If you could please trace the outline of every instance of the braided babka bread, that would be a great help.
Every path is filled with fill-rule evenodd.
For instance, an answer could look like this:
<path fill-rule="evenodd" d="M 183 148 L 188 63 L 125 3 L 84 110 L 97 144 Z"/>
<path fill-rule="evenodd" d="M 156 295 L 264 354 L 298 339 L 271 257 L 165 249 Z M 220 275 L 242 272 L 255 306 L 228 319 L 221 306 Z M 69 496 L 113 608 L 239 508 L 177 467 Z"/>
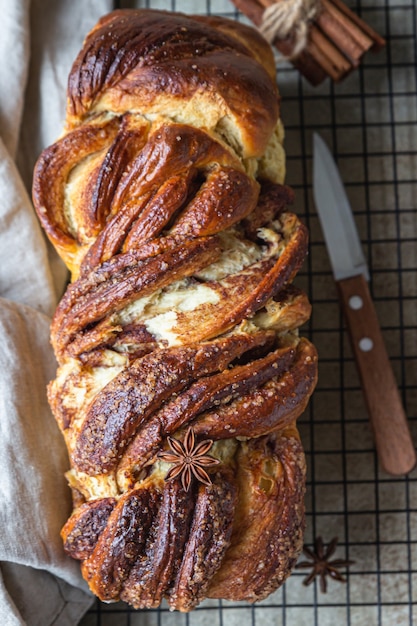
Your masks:
<path fill-rule="evenodd" d="M 68 475 L 75 509 L 62 531 L 66 553 L 82 561 L 82 572 L 92 591 L 103 601 L 125 600 L 135 607 L 157 607 L 164 597 L 172 609 L 190 611 L 205 597 L 256 602 L 275 590 L 290 573 L 302 545 L 304 519 L 305 461 L 296 426 L 316 383 L 317 357 L 314 346 L 298 334 L 298 327 L 310 317 L 310 305 L 305 295 L 291 284 L 307 252 L 307 229 L 287 207 L 294 200 L 291 189 L 283 185 L 285 161 L 273 56 L 268 44 L 253 29 L 225 19 L 143 10 L 118 10 L 102 18 L 87 37 L 69 76 L 66 128 L 61 138 L 42 153 L 35 168 L 34 203 L 43 227 L 73 276 L 53 319 L 51 337 L 59 365 L 56 379 L 49 385 L 49 402 L 67 443 L 71 465 Z"/>

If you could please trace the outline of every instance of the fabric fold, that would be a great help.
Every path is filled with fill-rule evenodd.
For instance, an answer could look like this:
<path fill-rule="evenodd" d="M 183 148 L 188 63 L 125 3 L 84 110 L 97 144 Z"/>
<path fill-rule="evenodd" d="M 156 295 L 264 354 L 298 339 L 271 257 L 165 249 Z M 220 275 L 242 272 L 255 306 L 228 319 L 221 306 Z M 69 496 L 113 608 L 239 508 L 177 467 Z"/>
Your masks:
<path fill-rule="evenodd" d="M 69 466 L 65 444 L 49 408 L 46 395 L 46 386 L 55 375 L 56 363 L 49 339 L 50 320 L 67 279 L 67 273 L 62 263 L 46 241 L 34 212 L 30 196 L 33 166 L 40 152 L 60 134 L 64 116 L 67 75 L 85 34 L 101 16 L 112 9 L 111 1 L 105 0 L 0 0 L 2 20 L 0 86 L 0 329 L 2 340 L 0 355 L 0 559 L 0 621 L 7 626 L 75 626 L 93 601 L 80 574 L 78 563 L 65 556 L 59 532 L 71 509 L 71 496 L 64 475 Z"/>
<path fill-rule="evenodd" d="M 57 301 L 52 277 L 49 265 L 45 241 L 27 193 L 14 163 L 0 138 L 0 196 L 2 200 L 0 204 L 0 295 L 10 300 L 28 305 L 52 317 Z"/>
<path fill-rule="evenodd" d="M 0 442 L 0 465 L 1 471 L 0 494 L 0 525 L 2 529 L 0 545 L 0 565 L 4 587 L 1 593 L 0 617 L 8 618 L 23 606 L 23 614 L 31 616 L 28 624 L 50 624 L 59 622 L 46 620 L 53 605 L 64 608 L 59 585 L 63 583 L 74 590 L 76 603 L 86 610 L 91 601 L 80 575 L 77 563 L 69 559 L 63 551 L 60 532 L 70 510 L 69 491 L 64 476 L 68 463 L 66 451 L 62 445 L 62 437 L 51 416 L 45 393 L 46 385 L 55 373 L 55 360 L 49 341 L 50 318 L 28 306 L 0 298 L 0 333 L 3 339 L 0 354 Z M 40 583 L 44 594 L 52 596 L 40 615 L 33 611 L 33 602 Z M 18 584 L 24 577 L 26 581 L 24 586 Z M 17 577 L 16 568 L 21 572 Z"/>
<path fill-rule="evenodd" d="M 30 39 L 29 16 L 30 0 L 11 1 L 5 0 L 0 0 L 0 10 L 2 18 L 2 34 L 0 38 L 0 57 L 3 61 L 0 65 L 0 134 L 11 157 L 15 157 L 18 143 L 21 121 L 24 105 L 24 99 L 29 63 Z"/>

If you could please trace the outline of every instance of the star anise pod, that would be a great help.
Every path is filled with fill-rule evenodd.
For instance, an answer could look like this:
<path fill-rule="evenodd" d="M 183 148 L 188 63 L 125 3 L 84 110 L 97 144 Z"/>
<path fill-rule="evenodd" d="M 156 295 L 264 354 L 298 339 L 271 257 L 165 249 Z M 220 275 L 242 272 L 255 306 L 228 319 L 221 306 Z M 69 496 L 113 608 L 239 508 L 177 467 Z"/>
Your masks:
<path fill-rule="evenodd" d="M 213 444 L 213 440 L 206 440 L 196 444 L 194 432 L 192 426 L 186 432 L 183 443 L 180 441 L 171 437 L 167 438 L 171 452 L 167 451 L 163 451 L 158 454 L 158 458 L 173 465 L 165 476 L 165 480 L 172 480 L 181 475 L 182 485 L 185 491 L 189 491 L 193 474 L 200 482 L 208 485 L 212 484 L 211 479 L 203 467 L 210 467 L 219 464 L 218 460 L 207 454 Z"/>
<path fill-rule="evenodd" d="M 312 572 L 303 580 L 303 584 L 307 586 L 312 583 L 315 578 L 319 578 L 321 591 L 326 594 L 327 588 L 327 575 L 333 579 L 342 582 L 347 582 L 338 570 L 342 568 L 348 567 L 354 563 L 354 561 L 339 559 L 328 561 L 335 551 L 338 543 L 338 537 L 333 538 L 327 548 L 324 548 L 322 537 L 316 537 L 314 544 L 314 551 L 306 546 L 303 547 L 303 553 L 311 560 L 301 562 L 296 565 L 296 569 L 308 568 L 312 568 Z"/>

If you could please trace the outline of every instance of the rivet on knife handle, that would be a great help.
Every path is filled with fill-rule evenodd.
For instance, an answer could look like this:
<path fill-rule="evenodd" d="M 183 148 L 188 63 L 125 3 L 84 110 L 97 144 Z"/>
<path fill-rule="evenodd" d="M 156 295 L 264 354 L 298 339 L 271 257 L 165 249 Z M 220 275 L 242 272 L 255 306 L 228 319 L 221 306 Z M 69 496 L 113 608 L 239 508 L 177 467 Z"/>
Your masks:
<path fill-rule="evenodd" d="M 394 475 L 403 475 L 411 471 L 416 463 L 416 455 L 396 381 L 383 340 L 377 316 L 366 281 L 362 275 L 337 281 L 342 306 L 350 334 L 352 345 L 373 430 L 376 448 L 382 468 L 387 472 Z"/>

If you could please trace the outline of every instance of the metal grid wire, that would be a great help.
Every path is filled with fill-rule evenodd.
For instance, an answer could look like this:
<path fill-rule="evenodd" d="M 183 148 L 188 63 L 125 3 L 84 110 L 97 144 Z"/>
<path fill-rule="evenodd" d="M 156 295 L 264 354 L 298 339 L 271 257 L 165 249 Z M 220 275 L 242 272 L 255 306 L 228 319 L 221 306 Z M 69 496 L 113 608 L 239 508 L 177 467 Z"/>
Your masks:
<path fill-rule="evenodd" d="M 368 54 L 360 67 L 338 86 L 328 81 L 313 89 L 289 64 L 278 63 L 278 78 L 282 99 L 282 117 L 286 128 L 287 182 L 297 191 L 296 210 L 310 228 L 310 254 L 297 282 L 306 290 L 313 304 L 313 315 L 304 332 L 317 346 L 320 357 L 319 384 L 308 409 L 299 422 L 308 462 L 307 520 L 306 543 L 311 546 L 314 536 L 321 535 L 326 544 L 337 535 L 339 542 L 335 557 L 354 560 L 344 584 L 331 581 L 325 595 L 315 583 L 307 587 L 301 585 L 305 574 L 296 570 L 283 587 L 259 604 L 206 601 L 190 615 L 170 613 L 166 607 L 150 611 L 134 611 L 122 603 L 108 605 L 97 602 L 82 621 L 82 626 L 203 626 L 264 625 L 285 626 L 384 626 L 417 624 L 417 470 L 404 478 L 391 478 L 379 469 L 363 399 L 311 193 L 312 131 L 318 131 L 334 152 L 352 204 L 371 273 L 370 287 L 414 437 L 417 442 L 417 145 L 416 4 L 410 0 L 352 0 L 350 7 L 387 39 L 387 47 L 376 55 Z M 156 0 L 148 2 L 119 2 L 120 7 L 144 7 L 221 15 L 248 23 L 227 0 Z"/>

